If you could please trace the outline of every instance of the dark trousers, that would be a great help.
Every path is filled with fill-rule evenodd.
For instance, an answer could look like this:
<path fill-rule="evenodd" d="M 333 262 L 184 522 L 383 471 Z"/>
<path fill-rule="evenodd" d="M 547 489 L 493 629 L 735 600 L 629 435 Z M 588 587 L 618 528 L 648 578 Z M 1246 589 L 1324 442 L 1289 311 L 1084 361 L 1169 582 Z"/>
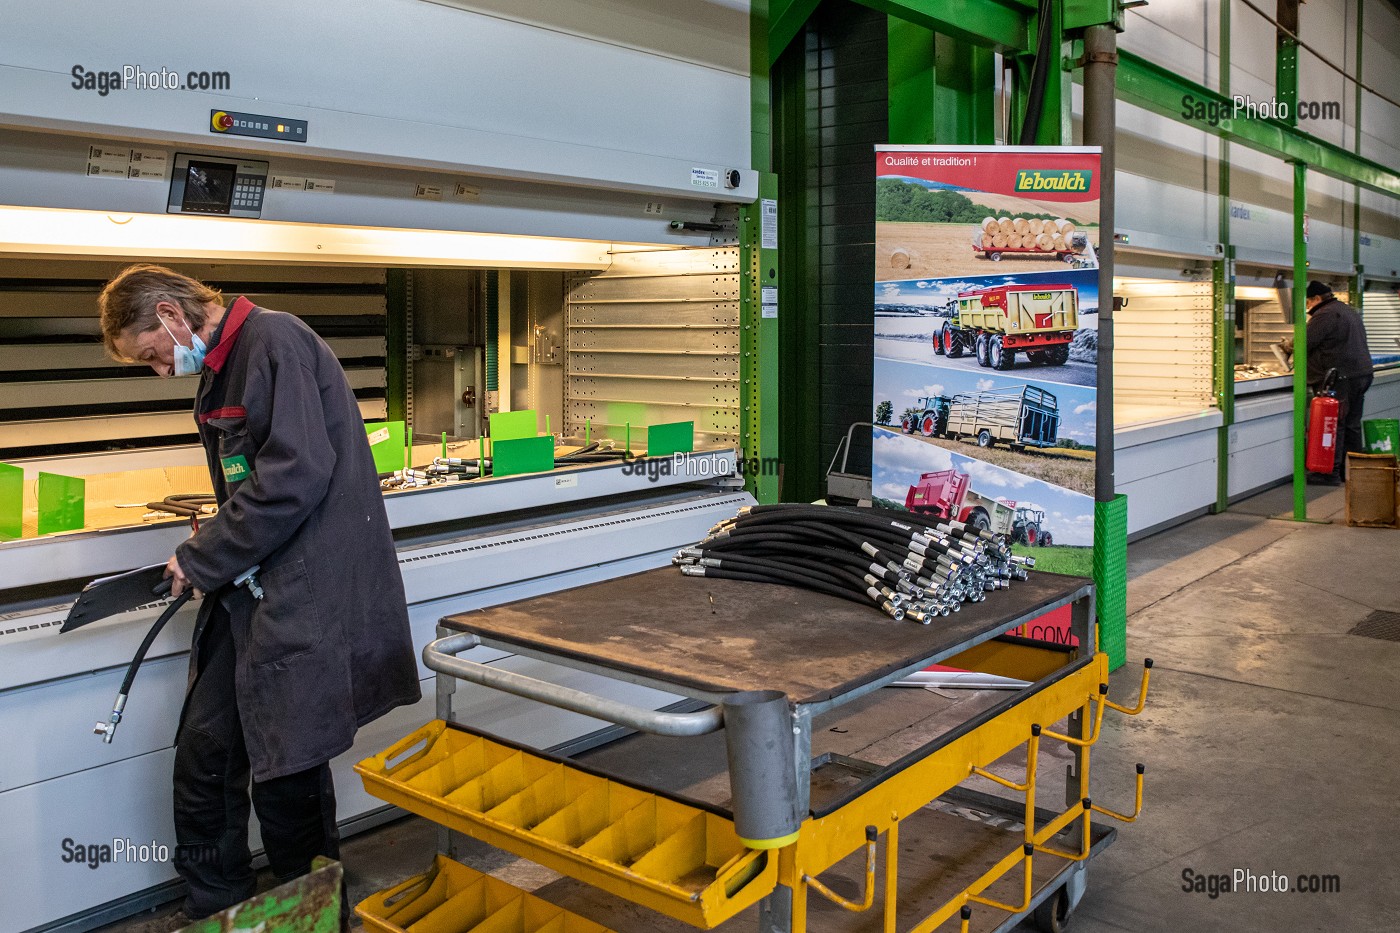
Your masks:
<path fill-rule="evenodd" d="M 255 893 L 256 879 L 249 848 L 250 768 L 234 691 L 235 655 L 227 613 L 217 605 L 202 632 L 198 653 L 199 670 L 187 699 L 178 734 L 174 771 L 175 869 L 190 887 L 184 910 L 193 918 L 202 918 L 245 900 Z M 328 763 L 292 774 L 251 784 L 251 810 L 256 811 L 270 867 L 279 884 L 308 872 L 315 855 L 339 858 L 339 843 L 331 772 Z"/>
<path fill-rule="evenodd" d="M 1364 396 L 1374 380 L 1372 375 L 1339 379 L 1334 388 L 1340 405 L 1337 443 L 1333 474 L 1339 479 L 1345 479 L 1345 462 L 1347 452 L 1364 452 L 1363 421 Z"/>

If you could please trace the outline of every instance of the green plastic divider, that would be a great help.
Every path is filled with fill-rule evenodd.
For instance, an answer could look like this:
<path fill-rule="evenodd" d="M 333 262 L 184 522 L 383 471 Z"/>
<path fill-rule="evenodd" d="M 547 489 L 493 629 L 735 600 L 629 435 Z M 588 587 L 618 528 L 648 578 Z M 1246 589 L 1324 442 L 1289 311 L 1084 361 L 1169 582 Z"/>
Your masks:
<path fill-rule="evenodd" d="M 492 475 L 496 477 L 525 473 L 549 471 L 554 468 L 554 441 L 549 435 L 505 440 L 494 440 L 492 444 Z"/>
<path fill-rule="evenodd" d="M 1400 419 L 1368 419 L 1363 422 L 1364 446 L 1367 452 L 1381 454 L 1400 454 Z"/>
<path fill-rule="evenodd" d="M 1127 587 L 1127 496 L 1119 494 L 1110 502 L 1095 502 L 1095 519 L 1094 574 L 1099 634 L 1099 648 L 1108 655 L 1110 670 L 1116 670 L 1126 662 Z"/>
<path fill-rule="evenodd" d="M 0 540 L 12 540 L 22 537 L 23 524 L 24 473 L 21 467 L 0 463 Z"/>
<path fill-rule="evenodd" d="M 494 441 L 512 440 L 535 437 L 538 433 L 538 416 L 535 410 L 528 409 L 517 411 L 490 414 L 490 434 Z"/>
<path fill-rule="evenodd" d="M 85 479 L 41 472 L 38 477 L 37 492 L 38 517 L 37 524 L 37 533 L 41 536 L 57 532 L 81 529 L 85 523 Z"/>
<path fill-rule="evenodd" d="M 694 452 L 694 421 L 684 421 L 648 426 L 647 431 L 647 455 L 653 457 L 664 457 L 680 452 Z"/>
<path fill-rule="evenodd" d="M 406 426 L 402 420 L 366 425 L 366 431 L 377 472 L 382 473 L 400 470 L 406 468 L 405 437 Z"/>

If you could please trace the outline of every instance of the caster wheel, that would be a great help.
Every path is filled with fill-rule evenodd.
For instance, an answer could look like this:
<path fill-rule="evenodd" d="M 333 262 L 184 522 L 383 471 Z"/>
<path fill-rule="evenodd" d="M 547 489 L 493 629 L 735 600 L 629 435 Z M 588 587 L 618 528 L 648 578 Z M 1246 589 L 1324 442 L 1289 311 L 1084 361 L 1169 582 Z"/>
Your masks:
<path fill-rule="evenodd" d="M 1070 917 L 1067 891 L 1062 887 L 1041 903 L 1032 914 L 1032 920 L 1035 928 L 1043 933 L 1062 933 L 1068 929 Z"/>

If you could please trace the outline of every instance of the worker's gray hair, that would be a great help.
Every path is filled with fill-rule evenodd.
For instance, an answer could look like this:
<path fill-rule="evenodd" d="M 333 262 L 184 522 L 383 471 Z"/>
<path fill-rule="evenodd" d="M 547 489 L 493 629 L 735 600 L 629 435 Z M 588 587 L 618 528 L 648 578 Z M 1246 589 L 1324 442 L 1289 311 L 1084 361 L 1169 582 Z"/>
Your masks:
<path fill-rule="evenodd" d="M 181 308 L 191 329 L 197 332 L 206 322 L 208 303 L 222 303 L 221 292 L 194 279 L 162 266 L 150 264 L 138 264 L 126 267 L 105 286 L 99 297 L 100 320 L 105 349 L 112 358 L 124 361 L 114 342 L 126 332 L 143 333 L 161 326 L 156 311 L 156 304 L 167 300 Z"/>

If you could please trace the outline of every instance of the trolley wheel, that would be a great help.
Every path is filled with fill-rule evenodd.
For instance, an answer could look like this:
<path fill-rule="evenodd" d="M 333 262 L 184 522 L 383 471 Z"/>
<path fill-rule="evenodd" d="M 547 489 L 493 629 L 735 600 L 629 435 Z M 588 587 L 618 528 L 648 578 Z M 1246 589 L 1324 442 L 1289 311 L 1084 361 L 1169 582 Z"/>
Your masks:
<path fill-rule="evenodd" d="M 1001 252 L 995 251 L 990 251 L 986 254 L 991 261 L 997 262 L 1001 261 L 1002 257 Z"/>
<path fill-rule="evenodd" d="M 986 448 L 994 447 L 995 439 L 989 430 L 984 428 L 980 430 L 977 436 L 977 443 L 979 447 Z"/>
<path fill-rule="evenodd" d="M 1032 921 L 1036 929 L 1044 933 L 1061 933 L 1068 929 L 1071 912 L 1069 908 L 1068 895 L 1063 885 L 1038 906 L 1032 914 Z"/>

